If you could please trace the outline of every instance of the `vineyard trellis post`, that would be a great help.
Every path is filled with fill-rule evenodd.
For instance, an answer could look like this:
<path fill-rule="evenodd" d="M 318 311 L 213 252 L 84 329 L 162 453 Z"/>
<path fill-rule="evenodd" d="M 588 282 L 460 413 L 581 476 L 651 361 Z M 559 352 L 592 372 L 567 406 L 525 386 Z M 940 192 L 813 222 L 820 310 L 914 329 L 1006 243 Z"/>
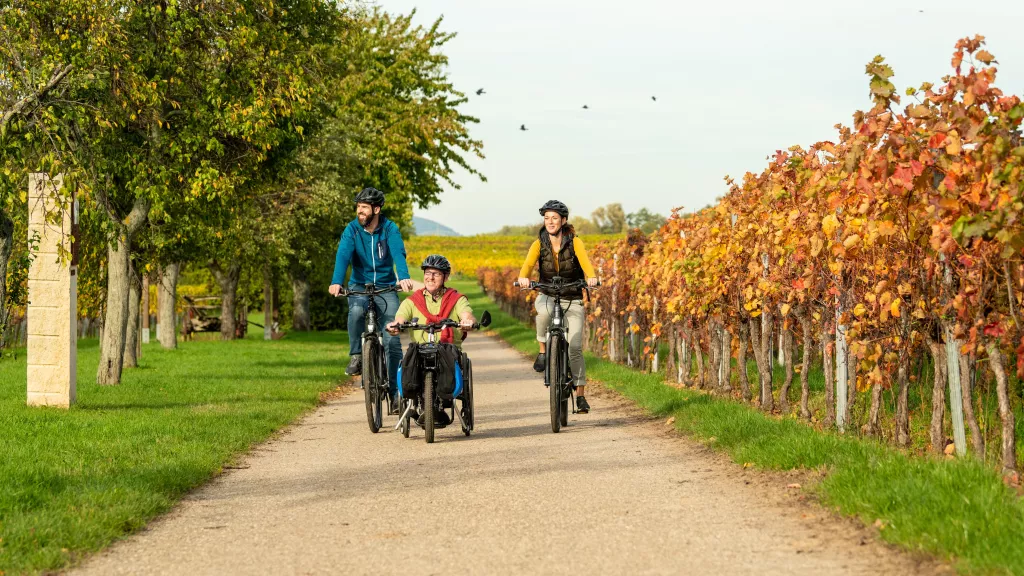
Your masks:
<path fill-rule="evenodd" d="M 610 323 L 609 350 L 609 359 L 613 362 L 618 362 L 618 357 L 617 338 L 621 338 L 617 330 L 618 320 L 617 290 L 618 278 L 618 263 L 619 257 L 617 253 L 613 255 L 613 278 L 615 283 L 612 287 L 612 292 L 611 296 L 612 304 Z"/>
<path fill-rule="evenodd" d="M 947 381 L 949 392 L 950 415 L 952 421 L 954 445 L 957 456 L 963 456 L 966 452 L 966 442 L 960 366 L 960 348 L 963 342 L 955 338 L 953 327 L 949 321 L 941 320 L 941 325 L 945 347 L 947 370 Z M 943 284 L 948 289 L 952 286 L 953 282 L 952 268 L 946 258 L 945 254 L 940 254 L 940 259 L 943 263 Z"/>
<path fill-rule="evenodd" d="M 652 331 L 651 338 L 651 346 L 653 354 L 651 369 L 652 373 L 659 373 L 659 359 L 658 338 Z M 652 324 L 657 325 L 658 309 L 658 301 L 657 296 L 653 296 L 652 317 Z"/>
<path fill-rule="evenodd" d="M 838 430 L 845 433 L 848 377 L 847 357 L 846 326 L 842 324 L 840 318 L 843 312 L 842 300 L 837 295 L 835 343 L 835 353 L 836 423 Z"/>
<path fill-rule="evenodd" d="M 966 454 L 966 441 L 962 397 L 960 363 L 960 347 L 963 343 L 954 337 L 952 329 L 946 324 L 943 328 L 947 366 L 947 374 L 949 390 L 950 414 L 952 419 L 954 444 L 957 456 L 962 456 Z"/>

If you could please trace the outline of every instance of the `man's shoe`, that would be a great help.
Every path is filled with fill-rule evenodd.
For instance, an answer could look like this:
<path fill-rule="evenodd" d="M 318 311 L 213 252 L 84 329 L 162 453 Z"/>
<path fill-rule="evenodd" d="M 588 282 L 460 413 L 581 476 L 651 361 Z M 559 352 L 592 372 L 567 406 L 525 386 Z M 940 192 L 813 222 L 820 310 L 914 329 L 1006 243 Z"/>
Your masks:
<path fill-rule="evenodd" d="M 443 428 L 451 424 L 451 418 L 446 411 L 442 410 L 435 415 L 435 426 L 439 428 Z"/>
<path fill-rule="evenodd" d="M 587 401 L 584 396 L 577 396 L 577 412 L 583 414 L 589 413 L 590 409 L 589 403 Z"/>
<path fill-rule="evenodd" d="M 539 353 L 536 358 L 532 368 L 539 373 L 544 372 L 546 365 L 546 353 Z"/>
<path fill-rule="evenodd" d="M 391 400 L 389 404 L 389 415 L 400 415 L 402 410 L 402 402 L 397 393 L 391 396 Z"/>
<path fill-rule="evenodd" d="M 361 355 L 351 355 L 350 361 L 345 371 L 346 375 L 353 376 L 361 375 L 361 366 L 362 368 Z"/>
<path fill-rule="evenodd" d="M 452 423 L 451 420 L 447 413 L 443 410 L 435 411 L 434 422 L 435 428 L 443 428 Z M 420 413 L 417 418 L 417 425 L 422 428 L 425 427 L 425 413 Z"/>

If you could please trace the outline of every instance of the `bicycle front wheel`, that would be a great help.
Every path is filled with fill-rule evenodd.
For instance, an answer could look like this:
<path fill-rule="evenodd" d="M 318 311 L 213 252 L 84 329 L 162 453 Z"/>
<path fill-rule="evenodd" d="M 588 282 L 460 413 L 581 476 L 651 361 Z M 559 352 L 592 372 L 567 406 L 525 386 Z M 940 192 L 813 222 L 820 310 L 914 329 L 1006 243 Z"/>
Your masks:
<path fill-rule="evenodd" d="M 382 410 L 381 381 L 384 376 L 380 370 L 382 351 L 380 343 L 375 338 L 368 338 L 364 341 L 363 352 L 363 363 L 362 376 L 366 411 L 369 428 L 372 433 L 377 433 L 382 425 Z"/>
<path fill-rule="evenodd" d="M 564 388 L 562 384 L 564 380 L 561 349 L 562 337 L 557 334 L 550 336 L 546 352 L 548 361 L 547 373 L 550 402 L 550 416 L 552 432 L 558 434 L 563 424 Z"/>
<path fill-rule="evenodd" d="M 424 377 L 424 382 L 423 401 L 425 413 L 424 421 L 425 439 L 427 443 L 434 443 L 435 422 L 434 391 L 434 375 L 428 371 Z"/>

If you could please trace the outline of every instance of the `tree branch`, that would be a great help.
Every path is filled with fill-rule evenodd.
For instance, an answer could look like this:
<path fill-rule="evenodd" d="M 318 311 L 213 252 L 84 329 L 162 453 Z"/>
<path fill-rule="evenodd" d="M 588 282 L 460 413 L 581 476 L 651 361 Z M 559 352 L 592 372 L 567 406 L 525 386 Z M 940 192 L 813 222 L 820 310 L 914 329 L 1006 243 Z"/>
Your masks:
<path fill-rule="evenodd" d="M 56 69 L 47 83 L 35 92 L 24 97 L 19 100 L 8 110 L 4 112 L 0 119 L 0 132 L 6 131 L 8 124 L 13 120 L 14 116 L 23 114 L 26 108 L 45 97 L 48 93 L 57 87 L 70 73 L 73 69 L 73 65 L 68 65 L 63 68 Z"/>

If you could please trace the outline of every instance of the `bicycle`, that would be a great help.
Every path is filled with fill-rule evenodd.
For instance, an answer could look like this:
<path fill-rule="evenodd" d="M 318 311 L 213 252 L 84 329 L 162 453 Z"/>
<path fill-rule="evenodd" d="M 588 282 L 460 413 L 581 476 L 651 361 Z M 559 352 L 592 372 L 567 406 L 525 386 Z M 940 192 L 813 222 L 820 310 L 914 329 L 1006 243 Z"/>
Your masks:
<path fill-rule="evenodd" d="M 464 352 L 459 354 L 461 378 L 457 377 L 451 400 L 442 398 L 437 394 L 436 381 L 438 367 L 437 362 L 439 347 L 437 334 L 445 328 L 458 328 L 460 323 L 446 318 L 440 322 L 421 325 L 415 320 L 398 324 L 396 328 L 401 331 L 414 330 L 426 331 L 428 342 L 417 345 L 420 372 L 423 378 L 422 391 L 413 398 L 402 398 L 404 408 L 395 429 L 400 429 L 404 437 L 409 438 L 413 415 L 424 414 L 425 441 L 430 444 L 434 442 L 436 428 L 441 428 L 436 421 L 437 413 L 449 407 L 452 411 L 451 421 L 459 419 L 463 433 L 468 437 L 474 428 L 474 414 L 472 364 L 468 356 Z M 485 310 L 479 322 L 474 324 L 473 329 L 490 326 L 491 314 Z M 461 404 L 456 411 L 456 399 Z"/>
<path fill-rule="evenodd" d="M 378 331 L 378 314 L 376 296 L 399 291 L 397 286 L 378 288 L 372 284 L 367 284 L 362 291 L 344 288 L 339 292 L 338 297 L 359 296 L 368 296 L 368 304 L 365 319 L 365 330 L 361 336 L 362 342 L 362 362 L 361 385 L 364 391 L 364 395 L 368 424 L 372 433 L 377 433 L 382 426 L 383 414 L 382 410 L 383 398 L 388 398 L 388 409 L 391 413 L 393 399 L 389 395 L 389 375 L 387 365 L 387 355 L 384 349 L 381 335 Z"/>
<path fill-rule="evenodd" d="M 548 330 L 545 345 L 547 360 L 544 375 L 544 385 L 549 388 L 551 429 L 553 433 L 558 433 L 563 426 L 567 426 L 569 409 L 571 404 L 573 414 L 577 413 L 574 395 L 576 389 L 569 363 L 569 348 L 563 308 L 561 303 L 563 295 L 582 289 L 588 292 L 589 286 L 585 280 L 567 282 L 557 276 L 549 283 L 531 281 L 528 287 L 519 286 L 518 281 L 512 283 L 514 287 L 539 291 L 554 297 L 554 309 Z"/>

